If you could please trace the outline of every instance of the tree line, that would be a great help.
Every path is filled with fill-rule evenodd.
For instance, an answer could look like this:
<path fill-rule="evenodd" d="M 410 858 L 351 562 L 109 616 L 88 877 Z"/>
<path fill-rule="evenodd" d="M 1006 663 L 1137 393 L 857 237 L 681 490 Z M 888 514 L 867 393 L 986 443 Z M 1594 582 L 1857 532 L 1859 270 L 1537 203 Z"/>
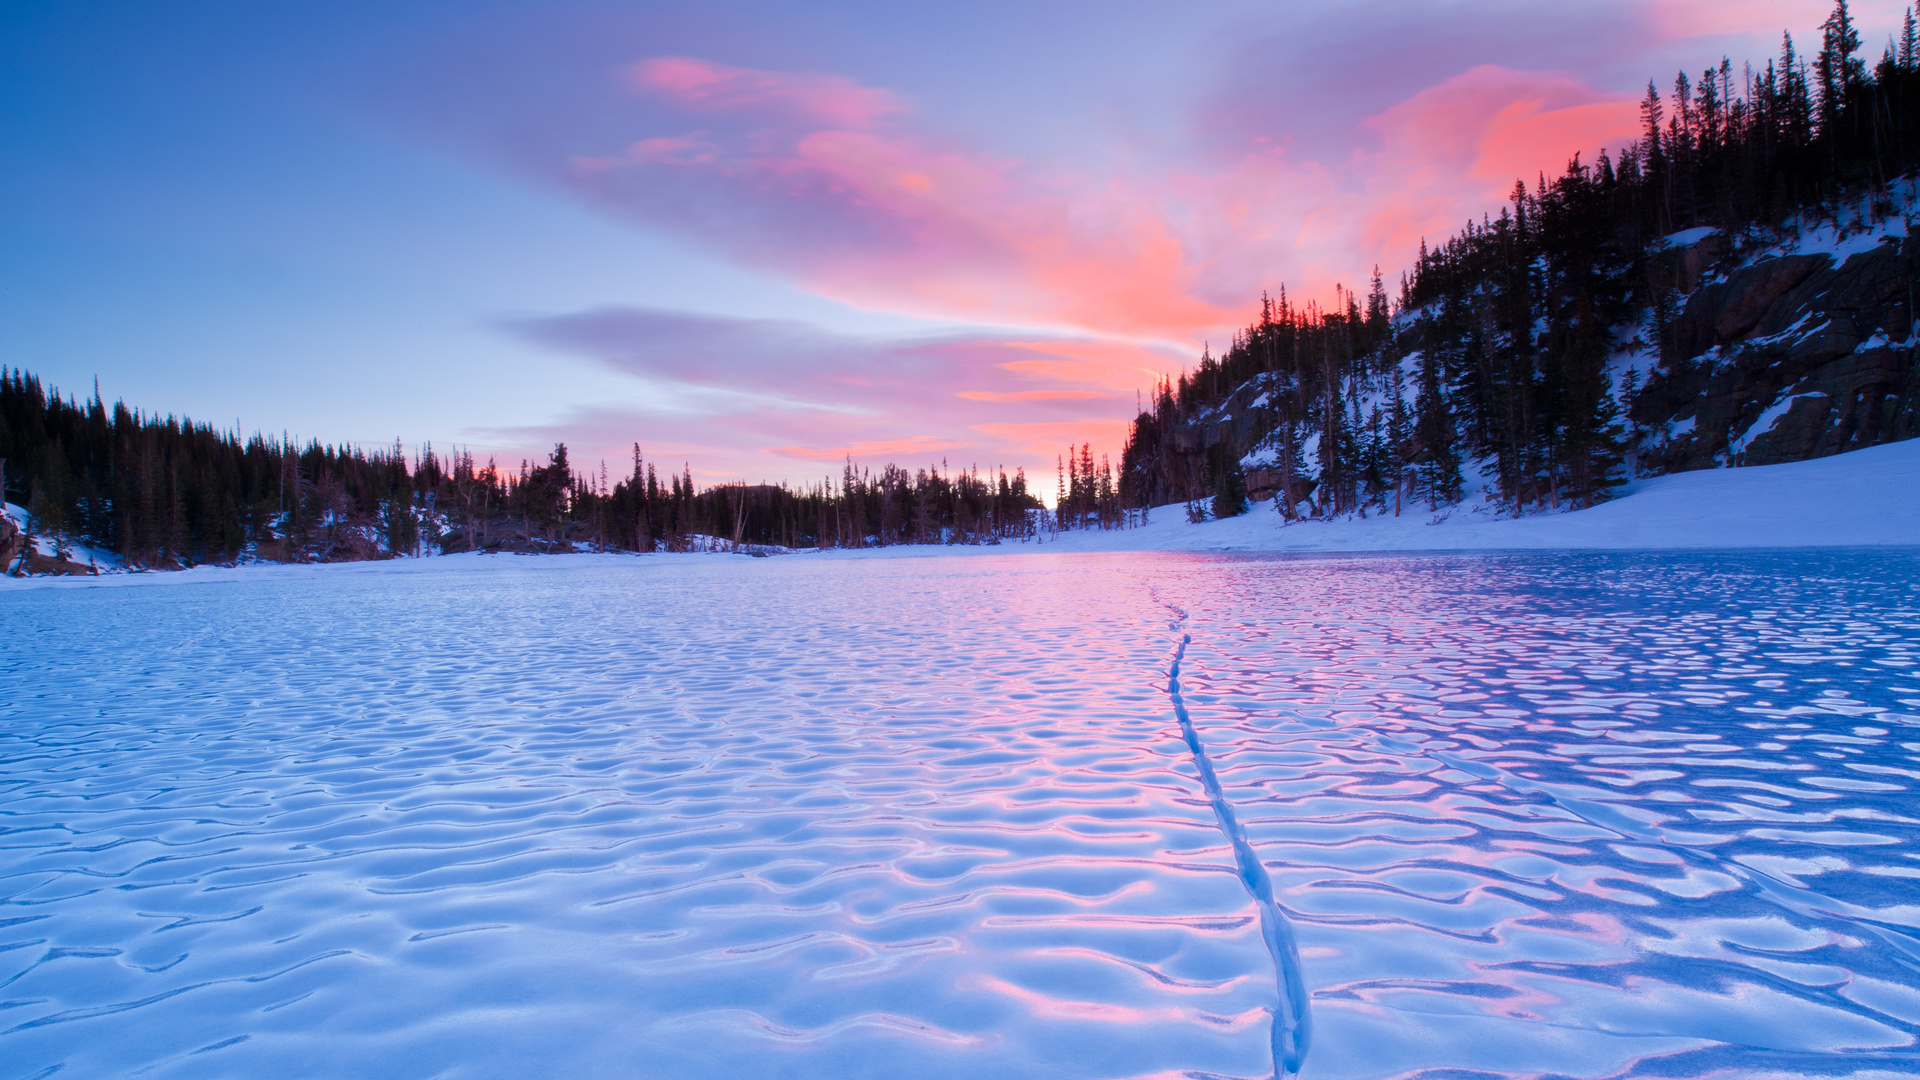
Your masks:
<path fill-rule="evenodd" d="M 1032 514 L 1043 506 L 1029 490 L 1025 473 L 930 467 L 911 471 L 890 463 L 878 472 L 846 462 L 837 481 L 828 477 L 810 485 L 726 483 L 697 491 L 686 468 L 664 488 L 635 445 L 632 475 L 608 488 L 603 477 L 598 492 L 590 486 L 575 495 L 572 513 L 592 520 L 600 543 L 609 549 L 685 551 L 707 536 L 738 548 L 740 544 L 843 548 L 860 548 L 900 544 L 989 543 L 1032 537 L 1040 526 Z"/>
<path fill-rule="evenodd" d="M 1558 176 L 1516 181 L 1507 204 L 1432 248 L 1424 242 L 1391 301 L 1377 268 L 1366 297 L 1338 287 L 1332 306 L 1263 298 L 1260 314 L 1218 358 L 1204 353 L 1196 369 L 1160 384 L 1133 424 L 1120 467 L 1128 498 L 1150 506 L 1185 500 L 1222 515 L 1245 505 L 1245 454 L 1256 450 L 1264 464 L 1254 490 L 1275 493 L 1285 517 L 1399 510 L 1410 501 L 1437 509 L 1461 498 L 1463 465 L 1480 465 L 1495 499 L 1508 509 L 1592 505 L 1625 480 L 1630 438 L 1620 414 L 1640 388 L 1631 372 L 1621 386 L 1608 373 L 1609 358 L 1624 348 L 1643 348 L 1668 370 L 1682 363 L 1670 334 L 1690 275 L 1680 254 L 1662 238 L 1694 227 L 1777 228 L 1801 214 L 1840 220 L 1865 199 L 1867 219 L 1892 215 L 1890 183 L 1920 167 L 1920 37 L 1910 8 L 1899 36 L 1870 67 L 1845 0 L 1839 0 L 1821 29 L 1821 47 L 1808 59 L 1785 34 L 1780 55 L 1759 69 L 1724 59 L 1693 77 L 1681 71 L 1665 95 L 1652 83 L 1640 108 L 1642 134 L 1612 158 L 1603 150 L 1592 164 L 1575 157 Z"/>
<path fill-rule="evenodd" d="M 577 471 L 563 442 L 541 463 L 522 461 L 516 469 L 424 446 L 409 455 L 400 443 L 374 450 L 237 432 L 103 402 L 97 386 L 89 401 L 62 395 L 25 370 L 0 368 L 0 492 L 27 511 L 32 532 L 112 552 L 131 566 L 170 568 L 254 557 L 278 561 L 336 561 L 467 550 L 556 551 L 570 550 L 685 551 L 715 544 L 853 548 L 908 543 L 986 543 L 1033 537 L 1040 529 L 1112 520 L 1114 478 L 1094 479 L 1090 456 L 1074 468 L 1071 501 L 1058 518 L 1044 514 L 1023 470 L 860 468 L 848 461 L 840 476 L 809 485 L 731 483 L 698 488 L 688 467 L 664 473 L 634 445 L 631 472 L 614 480 L 603 462 L 597 471 Z"/>

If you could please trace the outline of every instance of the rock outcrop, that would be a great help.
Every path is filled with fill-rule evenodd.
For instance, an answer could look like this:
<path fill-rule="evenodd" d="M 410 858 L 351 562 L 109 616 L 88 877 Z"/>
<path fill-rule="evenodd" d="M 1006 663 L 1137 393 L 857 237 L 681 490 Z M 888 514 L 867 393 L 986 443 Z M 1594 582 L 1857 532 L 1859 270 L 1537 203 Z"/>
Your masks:
<path fill-rule="evenodd" d="M 66 554 L 45 555 L 34 551 L 27 556 L 21 571 L 28 576 L 78 576 L 97 575 L 100 568 L 90 563 L 81 563 Z"/>
<path fill-rule="evenodd" d="M 25 535 L 9 514 L 0 513 L 0 574 L 10 573 L 20 561 L 20 556 L 27 543 Z"/>
<path fill-rule="evenodd" d="M 1827 254 L 1786 255 L 1762 260 L 1692 292 L 1672 327 L 1672 357 L 1634 400 L 1629 415 L 1643 429 L 1677 434 L 1653 441 L 1641 458 L 1643 470 L 1670 472 L 1732 464 L 1757 465 L 1822 456 L 1920 434 L 1920 375 L 1914 341 L 1914 281 L 1920 266 L 1920 240 L 1893 238 L 1839 262 Z"/>

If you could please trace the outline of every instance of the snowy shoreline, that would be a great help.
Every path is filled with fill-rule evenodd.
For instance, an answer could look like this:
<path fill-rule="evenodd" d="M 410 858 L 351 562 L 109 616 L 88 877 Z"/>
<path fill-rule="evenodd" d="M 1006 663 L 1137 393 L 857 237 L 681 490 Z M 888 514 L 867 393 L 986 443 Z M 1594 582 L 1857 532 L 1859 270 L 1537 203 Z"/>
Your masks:
<path fill-rule="evenodd" d="M 1421 506 L 1399 515 L 1282 525 L 1269 503 L 1234 518 L 1189 524 L 1178 505 L 1156 509 L 1145 526 L 1125 530 L 1064 532 L 1033 541 L 981 546 L 902 545 L 856 550 L 801 551 L 796 556 L 826 560 L 976 556 L 1097 554 L 1110 552 L 1275 553 L 1459 552 L 1534 550 L 1668 550 L 1920 546 L 1920 438 L 1802 462 L 1673 474 L 1636 481 L 1618 498 L 1590 509 L 1499 519 L 1486 504 L 1472 501 L 1434 513 Z M 632 554 L 521 555 L 465 553 L 421 559 L 319 564 L 259 563 L 178 571 L 75 577 L 0 578 L 0 587 L 123 585 L 333 572 L 416 572 L 469 569 L 500 560 L 574 566 L 585 560 L 631 560 Z M 719 552 L 646 555 L 647 560 L 711 560 Z"/>
<path fill-rule="evenodd" d="M 1270 504 L 1238 517 L 1194 525 L 1184 520 L 1179 505 L 1156 510 L 1148 527 L 1123 532 L 1068 534 L 1040 549 L 1052 551 L 1298 551 L 1643 550 L 1881 546 L 1920 545 L 1920 438 L 1800 462 L 1676 473 L 1634 481 L 1619 497 L 1589 509 L 1500 519 L 1484 502 L 1471 501 L 1435 513 L 1423 507 L 1405 509 L 1402 514 L 1323 522 L 1300 522 L 1282 527 Z"/>

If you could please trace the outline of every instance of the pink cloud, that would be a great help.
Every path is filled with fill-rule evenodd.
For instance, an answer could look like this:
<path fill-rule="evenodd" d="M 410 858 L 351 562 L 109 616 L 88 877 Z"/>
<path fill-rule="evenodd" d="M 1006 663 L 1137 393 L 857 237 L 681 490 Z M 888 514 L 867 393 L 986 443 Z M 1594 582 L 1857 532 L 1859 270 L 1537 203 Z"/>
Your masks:
<path fill-rule="evenodd" d="M 865 461 L 910 461 L 959 447 L 960 443 L 950 440 L 931 437 L 918 436 L 905 438 L 851 443 L 843 446 L 821 447 L 784 446 L 767 448 L 766 452 L 815 461 L 842 461 L 850 458 Z"/>
<path fill-rule="evenodd" d="M 1802 28 L 1816 25 L 1830 8 L 1830 4 L 1810 4 L 1803 0 L 1657 0 L 1651 7 L 1654 23 L 1662 33 L 1672 37 L 1706 36 L 1750 32 L 1757 27 L 1777 35 L 1780 28 Z M 1884 8 L 1888 10 L 1896 21 L 1906 1 L 1873 3 L 1856 0 L 1850 6 L 1857 21 L 1861 18 L 1862 9 Z"/>
<path fill-rule="evenodd" d="M 1067 446 L 1090 445 L 1103 448 L 1094 452 L 1116 457 L 1132 418 L 1114 417 L 1102 421 L 1082 423 L 1044 422 L 1010 423 L 986 423 L 975 425 L 973 429 L 1008 447 L 1018 460 L 1030 462 L 1038 458 L 1044 465 Z"/>
<path fill-rule="evenodd" d="M 1147 347 L 1127 341 L 1008 341 L 1005 346 L 1032 355 L 1002 362 L 999 367 L 1023 378 L 1098 389 L 1105 392 L 1122 394 L 1150 387 L 1166 370 L 1184 365 L 1190 358 L 1161 347 Z"/>
<path fill-rule="evenodd" d="M 1422 237 L 1436 242 L 1503 204 L 1516 178 L 1534 187 L 1540 172 L 1555 177 L 1576 153 L 1590 164 L 1603 146 L 1617 149 L 1638 135 L 1637 99 L 1599 94 L 1564 74 L 1514 71 L 1485 64 L 1426 89 L 1369 118 L 1360 126 L 1378 140 L 1337 161 L 1299 160 L 1277 145 L 1258 146 L 1222 174 L 1186 173 L 1170 181 L 1191 246 L 1210 255 L 1200 286 L 1211 297 L 1251 296 L 1284 283 L 1296 297 L 1328 298 L 1335 283 L 1362 289 L 1376 264 L 1390 276 L 1409 265 Z"/>
<path fill-rule="evenodd" d="M 1049 326 L 1101 327 L 1108 333 L 1167 336 L 1228 319 L 1233 311 L 1191 294 L 1195 267 L 1182 239 L 1147 197 L 1118 185 L 1088 190 L 1079 177 L 1043 175 L 1025 164 L 939 144 L 925 135 L 893 129 L 905 111 L 896 96 L 839 76 L 756 71 L 681 56 L 650 59 L 628 68 L 630 84 L 701 120 L 699 130 L 649 134 L 629 142 L 625 152 L 578 155 L 564 178 L 590 200 L 718 246 L 740 261 L 791 275 L 806 287 L 856 304 L 948 317 Z"/>
<path fill-rule="evenodd" d="M 437 35 L 401 81 L 434 140 L 489 159 L 621 219 L 799 288 L 863 307 L 998 328 L 948 339 L 867 346 L 788 327 L 698 327 L 651 351 L 638 343 L 666 332 L 656 319 L 593 353 L 663 395 L 636 432 L 723 468 L 778 474 L 779 447 L 811 452 L 892 446 L 922 436 L 983 460 L 1126 411 L 1126 398 L 1244 326 L 1264 288 L 1329 303 L 1334 282 L 1363 289 L 1376 262 L 1392 281 L 1424 237 L 1434 243 L 1504 203 L 1511 184 L 1630 139 L 1646 76 L 1698 70 L 1722 54 L 1765 61 L 1784 25 L 1811 51 L 1829 0 L 1645 0 L 1546 6 L 1507 0 L 1471 5 L 1372 0 L 1367 4 L 1245 8 L 1140 21 L 1132 8 L 1100 21 L 1140 55 L 1124 62 L 1013 32 L 933 41 L 917 18 L 850 25 L 796 8 L 762 7 L 750 19 L 697 5 L 651 14 L 629 6 L 590 18 L 546 11 L 467 37 Z M 1873 57 L 1905 1 L 1869 0 L 1854 5 Z M 584 353 L 587 320 L 570 315 L 572 344 L 550 324 L 551 345 Z M 871 68 L 838 67 L 824 56 L 872 57 Z"/>
<path fill-rule="evenodd" d="M 1600 145 L 1618 146 L 1638 136 L 1637 97 L 1603 95 L 1564 75 L 1515 71 L 1485 64 L 1421 92 L 1367 122 L 1384 140 L 1377 171 L 1399 173 L 1412 166 L 1428 177 L 1444 177 L 1464 185 L 1467 197 L 1500 198 L 1516 177 L 1531 180 L 1541 171 L 1554 175 L 1574 153 L 1584 153 L 1589 161 Z"/>
<path fill-rule="evenodd" d="M 1260 291 L 1288 284 L 1296 294 L 1325 295 L 1338 283 L 1361 287 L 1371 266 L 1404 267 L 1422 236 L 1438 239 L 1502 202 L 1514 178 L 1558 172 L 1570 156 L 1623 142 L 1635 133 L 1634 101 L 1597 93 L 1568 76 L 1482 65 L 1403 99 L 1361 125 L 1375 143 L 1338 160 L 1300 159 L 1268 140 L 1222 172 L 1115 173 L 1103 181 L 972 152 L 897 127 L 906 112 L 896 96 L 839 76 L 758 71 L 683 57 L 664 57 L 632 66 L 633 83 L 711 121 L 697 132 L 646 136 L 572 174 L 572 182 L 593 200 L 716 245 L 740 261 L 784 274 L 810 290 L 861 306 L 989 323 L 1059 327 L 1110 339 L 1187 342 L 1223 338 L 1249 315 Z M 1153 372 L 1176 366 L 1165 356 L 1147 356 Z"/>
<path fill-rule="evenodd" d="M 862 86 L 842 76 L 816 73 L 780 73 L 734 67 L 702 59 L 685 57 L 656 57 L 631 66 L 627 74 L 634 85 L 660 94 L 687 108 L 722 112 L 775 110 L 786 112 L 807 122 L 834 127 L 867 128 L 883 117 L 905 111 L 901 101 L 889 91 Z"/>
<path fill-rule="evenodd" d="M 1600 94 L 1560 74 L 1520 72 L 1484 64 L 1416 95 L 1369 122 L 1385 142 L 1375 169 L 1379 188 L 1393 191 L 1385 213 L 1373 215 L 1366 231 L 1376 247 L 1405 249 L 1422 235 L 1437 239 L 1456 230 L 1462 221 L 1497 208 L 1518 178 L 1534 188 L 1541 173 L 1554 178 L 1577 153 L 1590 165 L 1602 147 L 1620 148 L 1638 137 L 1637 98 Z"/>
<path fill-rule="evenodd" d="M 639 140 L 627 147 L 626 154 L 631 161 L 641 163 L 705 164 L 715 161 L 716 148 L 702 139 L 698 133 L 672 137 L 656 137 Z"/>
<path fill-rule="evenodd" d="M 898 97 L 839 76 L 758 71 L 670 56 L 629 67 L 630 87 L 666 110 L 609 127 L 616 134 L 550 174 L 609 211 L 693 240 L 814 292 L 869 308 L 1034 329 L 1026 333 L 876 345 L 826 337 L 809 328 L 756 320 L 674 321 L 663 313 L 599 312 L 546 321 L 525 331 L 554 346 L 589 353 L 666 389 L 683 412 L 648 421 L 718 455 L 721 436 L 763 449 L 734 461 L 835 460 L 847 453 L 936 448 L 972 460 L 1019 460 L 1043 447 L 1088 441 L 1118 450 L 1128 393 L 1190 363 L 1202 340 L 1219 346 L 1252 315 L 1263 288 L 1329 301 L 1335 282 L 1359 288 L 1376 262 L 1390 275 L 1408 263 L 1421 236 L 1436 241 L 1502 203 L 1515 178 L 1557 173 L 1571 155 L 1619 145 L 1635 135 L 1634 99 L 1598 93 L 1567 74 L 1479 66 L 1405 96 L 1354 126 L 1364 142 L 1314 157 L 1273 138 L 1216 167 L 1071 172 L 980 152 L 915 128 Z"/>
<path fill-rule="evenodd" d="M 1125 393 L 1075 380 L 1091 372 L 1077 360 L 1043 357 L 1042 349 L 1106 351 L 1106 343 L 1079 341 L 1010 341 L 987 335 L 877 340 L 836 334 L 800 323 L 617 308 L 509 323 L 509 330 L 541 345 L 590 358 L 648 383 L 660 405 L 640 412 L 588 411 L 549 429 L 529 429 L 516 435 L 534 445 L 551 437 L 569 439 L 584 461 L 600 455 L 618 461 L 636 436 L 654 457 L 705 463 L 713 479 L 792 475 L 794 462 L 836 462 L 851 454 L 857 465 L 920 464 L 947 458 L 954 463 L 1019 465 L 1037 460 L 1032 449 L 1043 438 L 1053 439 L 1045 459 L 1072 440 L 1116 449 L 1116 417 L 1126 416 Z M 1027 364 L 1065 364 L 1065 368 L 1033 371 Z"/>

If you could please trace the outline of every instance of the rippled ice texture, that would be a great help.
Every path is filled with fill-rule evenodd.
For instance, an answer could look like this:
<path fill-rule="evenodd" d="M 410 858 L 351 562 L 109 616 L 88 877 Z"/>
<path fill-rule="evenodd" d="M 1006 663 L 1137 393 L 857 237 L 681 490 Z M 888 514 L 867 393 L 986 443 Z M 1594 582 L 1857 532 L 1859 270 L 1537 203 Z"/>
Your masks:
<path fill-rule="evenodd" d="M 1920 553 L 1895 551 L 1676 556 L 1196 557 L 475 559 L 0 592 L 0 1075 L 69 1077 L 1000 1076 L 1272 1075 L 1280 988 L 1291 973 L 1311 995 L 1304 1077 L 1914 1075 L 1920 1026 Z M 1249 887 L 1264 879 L 1298 948 L 1277 966 Z M 1168 670 L 1186 638 L 1177 688 L 1224 805 L 1217 809 L 1175 715 Z M 1237 818 L 1258 866 L 1238 867 L 1221 814 Z"/>

